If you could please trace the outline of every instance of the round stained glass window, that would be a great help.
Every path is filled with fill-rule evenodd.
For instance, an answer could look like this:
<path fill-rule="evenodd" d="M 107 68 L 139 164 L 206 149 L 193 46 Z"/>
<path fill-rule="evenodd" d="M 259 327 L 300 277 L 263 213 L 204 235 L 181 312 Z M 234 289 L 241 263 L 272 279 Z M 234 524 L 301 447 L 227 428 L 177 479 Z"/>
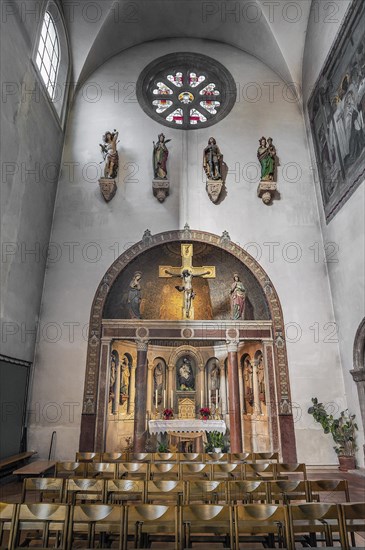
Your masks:
<path fill-rule="evenodd" d="M 148 65 L 140 74 L 137 84 L 137 98 L 142 108 L 150 117 L 166 126 L 182 129 L 197 129 L 211 126 L 224 118 L 231 111 L 236 99 L 236 86 L 232 76 L 225 67 L 212 58 L 200 54 L 180 52 L 161 57 Z"/>

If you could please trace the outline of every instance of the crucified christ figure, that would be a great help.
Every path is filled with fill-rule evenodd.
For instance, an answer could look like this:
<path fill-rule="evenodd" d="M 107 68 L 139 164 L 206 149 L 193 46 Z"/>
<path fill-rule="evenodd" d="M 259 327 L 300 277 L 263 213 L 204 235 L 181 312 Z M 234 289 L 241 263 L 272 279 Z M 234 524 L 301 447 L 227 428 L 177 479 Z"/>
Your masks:
<path fill-rule="evenodd" d="M 165 269 L 165 273 L 171 276 L 175 277 L 177 276 L 182 278 L 182 284 L 174 287 L 180 292 L 184 292 L 184 312 L 186 319 L 190 318 L 190 313 L 192 300 L 195 298 L 195 294 L 193 290 L 192 283 L 193 275 L 189 269 L 184 269 L 181 274 L 182 275 L 177 275 Z M 202 277 L 211 273 L 208 271 L 201 274 L 195 276 Z"/>

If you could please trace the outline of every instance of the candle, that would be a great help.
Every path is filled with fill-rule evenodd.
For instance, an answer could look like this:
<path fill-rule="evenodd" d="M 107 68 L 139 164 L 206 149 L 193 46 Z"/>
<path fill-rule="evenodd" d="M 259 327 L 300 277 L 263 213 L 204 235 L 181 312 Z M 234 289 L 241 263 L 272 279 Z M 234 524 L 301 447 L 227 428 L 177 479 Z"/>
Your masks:
<path fill-rule="evenodd" d="M 201 407 L 203 407 L 203 390 L 201 390 Z"/>
<path fill-rule="evenodd" d="M 217 409 L 218 405 L 218 389 L 216 389 L 216 403 L 215 404 Z"/>
<path fill-rule="evenodd" d="M 158 404 L 158 391 L 156 388 L 155 395 L 155 406 L 157 410 Z"/>
<path fill-rule="evenodd" d="M 173 390 L 171 390 L 170 397 L 171 397 L 171 401 L 170 405 L 173 410 Z"/>
<path fill-rule="evenodd" d="M 211 408 L 211 394 L 209 389 L 208 404 L 209 408 Z"/>
<path fill-rule="evenodd" d="M 164 388 L 163 392 L 163 396 L 164 410 L 166 407 L 166 391 Z"/>

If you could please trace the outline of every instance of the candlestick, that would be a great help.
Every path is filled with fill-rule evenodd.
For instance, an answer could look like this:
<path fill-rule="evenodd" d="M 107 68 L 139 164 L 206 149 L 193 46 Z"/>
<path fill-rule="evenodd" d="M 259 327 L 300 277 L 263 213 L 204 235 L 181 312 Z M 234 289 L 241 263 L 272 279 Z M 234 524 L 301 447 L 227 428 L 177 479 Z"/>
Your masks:
<path fill-rule="evenodd" d="M 158 405 L 158 391 L 156 388 L 155 395 L 155 405 L 157 411 Z"/>
<path fill-rule="evenodd" d="M 170 395 L 171 401 L 170 405 L 173 410 L 173 403 L 174 405 L 173 396 L 173 390 L 171 390 Z"/>
<path fill-rule="evenodd" d="M 218 406 L 218 389 L 216 389 L 216 404 L 215 402 L 217 408 Z"/>
<path fill-rule="evenodd" d="M 164 388 L 163 392 L 163 396 L 164 410 L 166 407 L 166 391 Z"/>
<path fill-rule="evenodd" d="M 201 390 L 201 407 L 203 407 L 203 390 Z"/>

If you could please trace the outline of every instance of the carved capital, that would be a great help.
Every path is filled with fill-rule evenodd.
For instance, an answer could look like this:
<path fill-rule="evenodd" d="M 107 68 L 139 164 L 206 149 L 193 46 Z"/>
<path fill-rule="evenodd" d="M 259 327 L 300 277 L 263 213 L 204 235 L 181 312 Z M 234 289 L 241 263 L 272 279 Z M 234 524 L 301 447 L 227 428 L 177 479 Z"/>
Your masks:
<path fill-rule="evenodd" d="M 361 382 L 365 382 L 365 369 L 363 368 L 359 369 L 355 369 L 350 371 L 351 376 L 352 374 L 353 379 L 356 383 Z"/>
<path fill-rule="evenodd" d="M 147 351 L 148 349 L 149 340 L 146 338 L 137 338 L 135 341 L 137 349 L 137 353 L 139 351 Z"/>
<path fill-rule="evenodd" d="M 228 352 L 237 352 L 238 350 L 239 340 L 234 339 L 236 340 L 231 339 L 226 341 L 227 347 Z"/>

